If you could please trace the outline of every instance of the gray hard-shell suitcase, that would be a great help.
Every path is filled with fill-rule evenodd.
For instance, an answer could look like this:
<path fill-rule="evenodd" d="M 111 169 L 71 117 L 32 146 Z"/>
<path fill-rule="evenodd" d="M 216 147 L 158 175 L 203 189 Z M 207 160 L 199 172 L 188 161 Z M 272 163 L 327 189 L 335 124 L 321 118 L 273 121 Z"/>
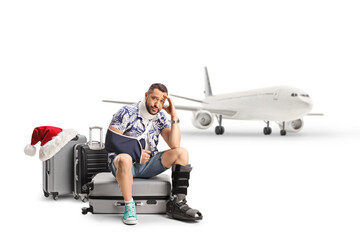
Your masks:
<path fill-rule="evenodd" d="M 170 175 L 165 174 L 161 174 L 150 179 L 134 178 L 133 183 L 133 198 L 136 205 L 136 213 L 166 213 L 166 202 L 170 199 L 171 185 Z M 89 195 L 89 208 L 82 208 L 82 213 L 85 214 L 89 212 L 94 213 L 124 213 L 124 199 L 116 180 L 112 173 L 99 173 L 94 178 L 92 182 L 93 185 Z"/>
<path fill-rule="evenodd" d="M 73 166 L 74 152 L 73 147 L 77 144 L 86 142 L 86 137 L 79 134 L 69 142 L 58 152 L 51 158 L 43 162 L 43 188 L 44 196 L 47 197 L 51 194 L 54 200 L 57 200 L 59 195 L 73 194 Z"/>

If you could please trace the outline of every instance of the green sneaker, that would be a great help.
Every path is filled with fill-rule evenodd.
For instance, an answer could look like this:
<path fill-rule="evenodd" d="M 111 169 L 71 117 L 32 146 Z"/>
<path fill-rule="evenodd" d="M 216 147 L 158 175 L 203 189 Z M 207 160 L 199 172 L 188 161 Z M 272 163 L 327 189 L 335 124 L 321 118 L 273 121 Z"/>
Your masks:
<path fill-rule="evenodd" d="M 137 224 L 137 220 L 136 211 L 135 202 L 133 201 L 129 203 L 125 203 L 125 208 L 123 220 L 124 223 L 129 225 L 133 225 Z"/>

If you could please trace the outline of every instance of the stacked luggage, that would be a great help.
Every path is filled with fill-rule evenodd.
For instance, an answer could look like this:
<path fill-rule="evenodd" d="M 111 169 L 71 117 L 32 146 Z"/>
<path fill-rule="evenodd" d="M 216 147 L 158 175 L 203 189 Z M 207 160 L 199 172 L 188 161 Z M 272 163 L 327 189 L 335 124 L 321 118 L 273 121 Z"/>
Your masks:
<path fill-rule="evenodd" d="M 90 213 L 124 213 L 124 199 L 116 180 L 108 168 L 108 161 L 107 152 L 104 146 L 102 127 L 89 127 L 89 142 L 85 136 L 79 134 L 50 159 L 43 162 L 43 189 L 45 198 L 51 195 L 55 201 L 61 195 L 73 194 L 75 199 L 80 199 L 84 202 L 89 201 L 89 207 L 81 209 L 83 214 Z M 162 174 L 149 179 L 143 179 L 135 178 L 133 184 L 133 197 L 136 205 L 138 213 L 165 213 L 166 207 L 166 203 L 170 197 L 171 187 L 170 175 Z M 100 130 L 100 142 L 93 141 L 92 137 L 94 128 Z"/>
<path fill-rule="evenodd" d="M 79 134 L 62 148 L 62 149 L 51 158 L 43 162 L 43 189 L 45 198 L 52 195 L 54 200 L 58 199 L 59 195 L 73 194 L 75 199 L 81 198 L 85 202 L 89 193 L 89 184 L 95 175 L 100 172 L 108 172 L 107 161 L 107 151 L 105 150 L 102 135 L 102 127 L 89 127 L 89 139 L 88 143 L 85 136 Z M 100 129 L 100 141 L 98 142 L 93 141 L 92 136 L 93 129 Z"/>

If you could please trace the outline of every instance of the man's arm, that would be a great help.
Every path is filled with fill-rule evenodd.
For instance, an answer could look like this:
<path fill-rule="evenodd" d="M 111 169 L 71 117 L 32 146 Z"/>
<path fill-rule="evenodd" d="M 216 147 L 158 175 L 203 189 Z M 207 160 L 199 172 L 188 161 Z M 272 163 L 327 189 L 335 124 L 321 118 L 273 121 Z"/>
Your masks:
<path fill-rule="evenodd" d="M 140 161 L 141 164 L 144 164 L 145 163 L 150 159 L 151 151 L 146 150 L 142 149 L 142 153 Z M 123 131 L 122 131 L 118 129 L 113 126 L 110 125 L 109 128 L 111 130 L 122 135 L 123 135 Z"/>
<path fill-rule="evenodd" d="M 169 147 L 172 149 L 180 147 L 181 135 L 180 130 L 179 123 L 172 123 L 170 128 L 166 128 L 162 130 L 161 135 Z M 178 118 L 175 107 L 172 101 L 168 96 L 167 99 L 169 102 L 169 106 L 163 109 L 171 116 L 171 120 L 174 121 L 178 120 Z"/>
<path fill-rule="evenodd" d="M 122 135 L 123 135 L 123 131 L 120 130 L 111 125 L 109 127 L 110 131 L 111 130 Z"/>

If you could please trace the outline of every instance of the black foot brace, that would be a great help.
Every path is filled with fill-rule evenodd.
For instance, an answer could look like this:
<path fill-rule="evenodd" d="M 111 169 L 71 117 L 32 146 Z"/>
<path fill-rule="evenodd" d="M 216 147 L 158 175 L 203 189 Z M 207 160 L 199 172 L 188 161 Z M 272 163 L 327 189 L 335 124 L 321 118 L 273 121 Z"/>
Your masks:
<path fill-rule="evenodd" d="M 188 221 L 202 220 L 203 217 L 201 213 L 197 209 L 193 209 L 189 207 L 186 203 L 186 199 L 183 200 L 179 202 L 176 202 L 177 198 L 168 201 L 166 207 L 166 213 L 169 217 L 181 220 Z"/>
<path fill-rule="evenodd" d="M 187 202 L 185 198 L 187 194 L 187 189 L 189 185 L 190 172 L 192 169 L 190 165 L 184 166 L 178 165 L 174 165 L 172 171 L 173 169 L 172 176 L 172 197 L 167 203 L 166 208 L 166 212 L 168 216 L 174 218 L 187 221 L 202 220 L 203 216 L 198 210 L 190 208 L 186 203 Z"/>

